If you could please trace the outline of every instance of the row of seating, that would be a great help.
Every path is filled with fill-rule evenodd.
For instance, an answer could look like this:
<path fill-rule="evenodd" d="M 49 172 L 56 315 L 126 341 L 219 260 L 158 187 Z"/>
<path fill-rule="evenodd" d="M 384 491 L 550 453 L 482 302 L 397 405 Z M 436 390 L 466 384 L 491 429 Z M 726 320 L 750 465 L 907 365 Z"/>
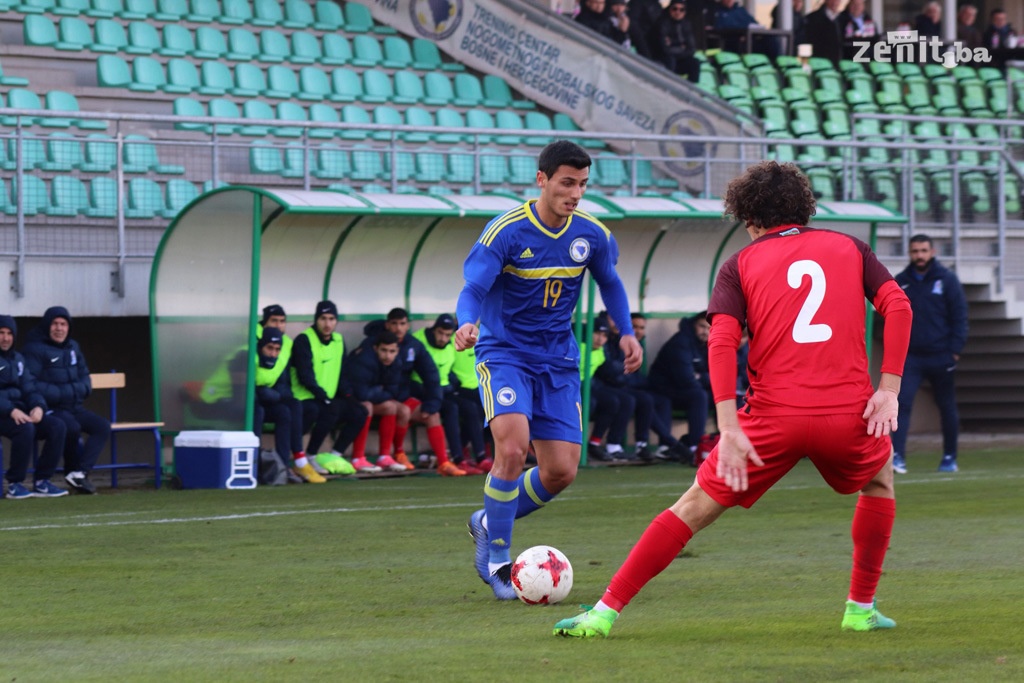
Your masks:
<path fill-rule="evenodd" d="M 321 37 L 306 31 L 295 31 L 289 36 L 275 29 L 264 29 L 256 32 L 243 28 L 232 28 L 225 32 L 210 26 L 191 27 L 173 22 L 160 27 L 146 21 L 125 22 L 118 19 L 97 19 L 92 26 L 78 17 L 64 17 L 56 23 L 43 15 L 27 15 L 23 25 L 24 45 L 50 47 L 58 50 L 192 58 L 198 60 L 258 61 L 265 63 L 319 64 L 329 66 L 382 67 L 388 69 L 444 70 L 457 71 L 465 70 L 461 64 L 443 61 L 435 43 L 421 38 L 409 40 L 397 35 L 383 36 L 383 44 L 373 34 L 355 34 L 351 39 L 342 33 L 328 33 Z"/>
<path fill-rule="evenodd" d="M 368 8 L 355 2 L 340 4 L 332 0 L 319 0 L 313 5 L 306 0 L 271 0 L 21 0 L 0 0 L 0 11 L 12 10 L 26 14 L 52 14 L 62 16 L 169 22 L 214 23 L 228 25 L 248 25 L 259 27 L 313 28 L 330 32 L 342 30 L 353 33 L 374 32 L 384 34 L 395 33 L 394 29 L 375 23 Z"/>
<path fill-rule="evenodd" d="M 368 69 L 361 74 L 344 66 L 326 71 L 315 66 L 303 66 L 297 72 L 288 66 L 272 65 L 265 69 L 250 62 L 239 63 L 232 68 L 219 61 L 203 61 L 199 67 L 188 58 L 172 58 L 165 66 L 151 57 L 135 57 L 130 64 L 119 56 L 102 54 L 97 61 L 97 79 L 102 87 L 126 88 L 135 92 L 195 93 L 203 95 L 232 95 L 238 97 L 265 97 L 289 100 L 348 102 L 358 101 L 369 104 L 390 103 L 401 105 L 513 108 L 527 109 L 536 106 L 531 101 L 514 99 L 508 84 L 499 76 L 487 75 L 482 80 L 468 72 L 455 73 L 453 78 L 443 72 L 429 72 L 423 76 L 412 70 L 396 71 L 393 77 L 382 70 Z"/>
<path fill-rule="evenodd" d="M 93 133 L 82 139 L 63 133 L 55 133 L 46 137 L 30 136 L 0 138 L 0 170 L 15 171 L 20 152 L 22 169 L 29 172 L 35 170 L 62 172 L 77 171 L 85 173 L 111 173 L 118 165 L 116 142 L 107 134 Z M 164 163 L 160 160 L 156 145 L 143 135 L 126 135 L 123 140 L 121 170 L 129 174 L 183 175 L 186 169 L 182 165 Z"/>
<path fill-rule="evenodd" d="M 92 218 L 108 219 L 117 216 L 117 183 L 113 178 L 105 176 L 84 180 L 74 175 L 60 175 L 48 181 L 33 175 L 23 175 L 22 209 L 25 216 L 41 215 L 70 217 L 81 216 Z M 199 195 L 201 189 L 189 181 L 178 178 L 160 182 L 147 178 L 133 178 L 127 182 L 124 195 L 124 216 L 131 219 L 173 218 L 185 205 Z M 19 189 L 18 177 L 13 177 L 8 188 L 0 177 L 0 213 L 16 215 Z"/>

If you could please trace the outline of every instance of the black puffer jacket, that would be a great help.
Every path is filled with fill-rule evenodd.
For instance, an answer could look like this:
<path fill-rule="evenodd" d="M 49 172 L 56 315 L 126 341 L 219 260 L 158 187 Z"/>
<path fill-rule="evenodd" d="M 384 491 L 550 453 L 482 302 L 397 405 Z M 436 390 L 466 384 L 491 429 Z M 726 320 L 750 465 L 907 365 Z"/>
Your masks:
<path fill-rule="evenodd" d="M 50 338 L 50 327 L 54 319 L 63 317 L 71 324 L 71 316 L 64 307 L 56 306 L 47 309 L 41 322 L 29 332 L 27 343 L 23 351 L 27 367 L 36 380 L 36 387 L 50 408 L 70 410 L 80 406 L 91 393 L 90 373 L 78 344 L 70 336 L 59 345 Z"/>
<path fill-rule="evenodd" d="M 47 409 L 46 402 L 37 390 L 35 381 L 26 364 L 24 357 L 12 347 L 7 352 L 0 351 L 0 416 L 8 417 L 15 408 L 27 413 L 36 407 Z M 0 315 L 0 328 L 7 327 L 16 338 L 17 331 L 15 322 L 10 316 Z"/>

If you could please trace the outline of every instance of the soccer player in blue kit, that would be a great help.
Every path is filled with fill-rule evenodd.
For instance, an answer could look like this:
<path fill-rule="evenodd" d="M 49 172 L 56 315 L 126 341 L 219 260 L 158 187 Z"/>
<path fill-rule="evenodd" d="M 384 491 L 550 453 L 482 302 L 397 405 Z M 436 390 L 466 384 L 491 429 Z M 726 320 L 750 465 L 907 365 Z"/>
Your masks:
<path fill-rule="evenodd" d="M 585 270 L 589 270 L 599 286 L 604 303 L 612 318 L 621 322 L 626 372 L 634 372 L 642 363 L 642 348 L 633 333 L 626 291 L 615 269 L 619 247 L 608 229 L 595 218 L 577 209 L 588 181 L 591 159 L 582 146 L 562 139 L 548 144 L 539 154 L 537 180 L 541 196 L 490 220 L 468 255 L 464 267 L 465 284 L 457 303 L 457 319 L 462 322 L 454 337 L 457 352 L 475 346 L 482 404 L 495 442 L 494 464 L 484 486 L 484 508 L 472 514 L 468 527 L 476 544 L 475 569 L 499 600 L 516 599 L 510 576 L 513 521 L 543 507 L 574 480 L 579 464 L 583 431 L 579 366 L 580 353 L 572 328 L 573 314 L 581 293 Z M 531 439 L 539 465 L 523 472 Z"/>

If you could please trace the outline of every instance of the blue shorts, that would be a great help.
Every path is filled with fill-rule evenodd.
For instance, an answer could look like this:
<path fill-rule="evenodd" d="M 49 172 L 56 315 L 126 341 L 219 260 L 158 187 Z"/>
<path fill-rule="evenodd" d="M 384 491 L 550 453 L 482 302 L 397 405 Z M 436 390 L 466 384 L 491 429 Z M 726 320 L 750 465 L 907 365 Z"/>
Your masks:
<path fill-rule="evenodd" d="M 488 423 L 497 415 L 512 413 L 523 413 L 530 422 L 531 439 L 564 441 L 581 445 L 583 429 L 580 398 L 581 394 L 579 369 L 558 368 L 546 365 L 526 365 L 502 359 L 482 361 L 476 365 L 481 400 L 484 407 L 485 419 Z"/>

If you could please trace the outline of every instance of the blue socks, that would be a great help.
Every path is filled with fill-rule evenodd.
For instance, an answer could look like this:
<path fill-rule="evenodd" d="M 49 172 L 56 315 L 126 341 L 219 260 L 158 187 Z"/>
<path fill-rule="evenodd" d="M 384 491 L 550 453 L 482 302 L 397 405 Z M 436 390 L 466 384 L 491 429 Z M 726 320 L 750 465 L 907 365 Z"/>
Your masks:
<path fill-rule="evenodd" d="M 518 486 L 517 510 L 515 515 L 516 519 L 523 517 L 542 507 L 553 498 L 554 494 L 549 493 L 541 483 L 540 471 L 538 467 L 533 467 L 525 472 L 519 477 Z"/>
<path fill-rule="evenodd" d="M 489 554 L 489 563 L 501 565 L 511 562 L 510 551 L 513 523 L 516 516 L 519 480 L 502 480 L 488 473 L 484 489 L 484 507 L 487 519 Z"/>

